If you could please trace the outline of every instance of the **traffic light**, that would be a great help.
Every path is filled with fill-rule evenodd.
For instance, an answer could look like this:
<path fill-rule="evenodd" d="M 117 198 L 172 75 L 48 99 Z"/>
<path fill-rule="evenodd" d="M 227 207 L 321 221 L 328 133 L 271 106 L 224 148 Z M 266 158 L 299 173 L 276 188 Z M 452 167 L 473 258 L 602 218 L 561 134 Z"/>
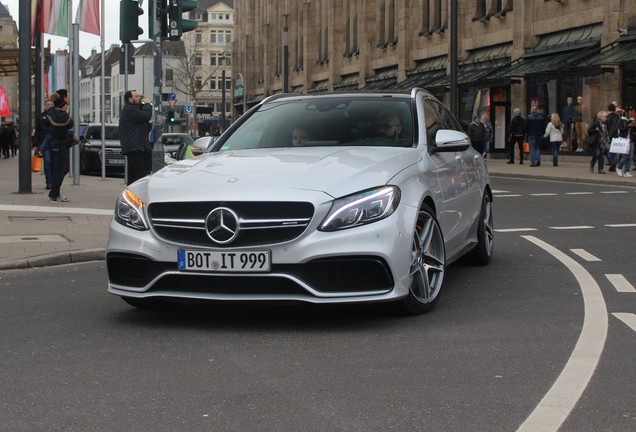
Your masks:
<path fill-rule="evenodd" d="M 175 41 L 181 38 L 182 33 L 194 30 L 197 26 L 197 22 L 193 20 L 185 19 L 182 18 L 183 13 L 194 10 L 197 6 L 197 0 L 169 0 L 168 9 L 168 39 Z"/>
<path fill-rule="evenodd" d="M 137 0 L 120 0 L 120 39 L 122 43 L 128 43 L 132 41 L 138 40 L 139 36 L 143 33 L 143 29 L 138 24 L 138 17 L 144 13 Z"/>
<path fill-rule="evenodd" d="M 167 116 L 169 124 L 170 123 L 174 123 L 175 121 L 175 114 L 174 110 L 169 110 Z"/>

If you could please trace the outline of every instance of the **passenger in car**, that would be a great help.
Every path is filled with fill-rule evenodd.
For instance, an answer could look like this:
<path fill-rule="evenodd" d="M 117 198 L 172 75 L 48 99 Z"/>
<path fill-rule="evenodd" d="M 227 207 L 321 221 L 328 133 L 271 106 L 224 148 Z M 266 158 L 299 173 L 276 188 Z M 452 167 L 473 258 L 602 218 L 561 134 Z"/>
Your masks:
<path fill-rule="evenodd" d="M 391 109 L 386 109 L 379 113 L 376 119 L 376 123 L 375 124 L 377 136 L 386 138 L 397 141 L 400 137 L 402 130 L 402 126 L 399 114 L 395 111 Z"/>
<path fill-rule="evenodd" d="M 292 132 L 292 146 L 304 146 L 310 139 L 310 135 L 306 129 L 304 128 L 295 128 Z"/>

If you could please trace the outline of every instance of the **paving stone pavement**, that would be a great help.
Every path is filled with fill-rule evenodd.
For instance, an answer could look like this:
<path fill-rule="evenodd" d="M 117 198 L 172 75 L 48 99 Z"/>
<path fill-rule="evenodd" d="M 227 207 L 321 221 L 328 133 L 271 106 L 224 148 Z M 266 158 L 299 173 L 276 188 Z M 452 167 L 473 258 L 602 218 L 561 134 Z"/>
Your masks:
<path fill-rule="evenodd" d="M 0 270 L 45 266 L 104 259 L 108 231 L 116 199 L 125 188 L 124 177 L 80 176 L 78 184 L 74 184 L 74 179 L 68 175 L 62 187 L 62 194 L 70 199 L 69 203 L 49 203 L 44 177 L 41 173 L 29 173 L 32 187 L 26 192 L 18 193 L 27 186 L 20 184 L 20 161 L 18 157 L 0 160 Z M 527 161 L 524 165 L 507 164 L 503 154 L 493 154 L 486 160 L 492 177 L 509 176 L 521 178 L 550 179 L 586 183 L 599 183 L 636 189 L 636 178 L 620 178 L 614 172 L 603 175 L 589 172 L 589 155 L 565 155 L 561 157 L 558 168 L 551 165 L 551 156 L 543 155 L 543 165 L 531 169 Z"/>

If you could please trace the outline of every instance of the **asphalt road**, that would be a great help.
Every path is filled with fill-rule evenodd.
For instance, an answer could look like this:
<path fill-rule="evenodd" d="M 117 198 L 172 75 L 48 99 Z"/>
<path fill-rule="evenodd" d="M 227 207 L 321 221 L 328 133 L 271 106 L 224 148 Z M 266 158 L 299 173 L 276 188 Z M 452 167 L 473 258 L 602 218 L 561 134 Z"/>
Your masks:
<path fill-rule="evenodd" d="M 0 295 L 2 299 L 0 369 L 0 431 L 481 431 L 554 430 L 584 432 L 636 430 L 636 407 L 633 390 L 636 386 L 636 327 L 632 327 L 636 306 L 636 270 L 633 266 L 636 212 L 634 189 L 604 186 L 498 178 L 494 180 L 496 240 L 494 259 L 489 267 L 471 267 L 459 263 L 449 267 L 441 300 L 432 314 L 408 318 L 392 316 L 381 305 L 349 306 L 189 304 L 172 311 L 137 311 L 106 292 L 106 274 L 103 262 L 0 272 Z"/>

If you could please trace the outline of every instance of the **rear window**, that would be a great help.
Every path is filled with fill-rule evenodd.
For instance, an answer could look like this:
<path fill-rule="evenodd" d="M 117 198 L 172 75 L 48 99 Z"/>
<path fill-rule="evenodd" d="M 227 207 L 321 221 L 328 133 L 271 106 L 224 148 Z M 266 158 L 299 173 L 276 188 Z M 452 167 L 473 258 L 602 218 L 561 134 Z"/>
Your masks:
<path fill-rule="evenodd" d="M 88 140 L 102 140 L 102 129 L 101 125 L 98 126 L 89 126 L 87 130 L 85 135 Z M 119 141 L 119 128 L 115 127 L 107 126 L 105 129 L 105 140 L 114 140 Z"/>

